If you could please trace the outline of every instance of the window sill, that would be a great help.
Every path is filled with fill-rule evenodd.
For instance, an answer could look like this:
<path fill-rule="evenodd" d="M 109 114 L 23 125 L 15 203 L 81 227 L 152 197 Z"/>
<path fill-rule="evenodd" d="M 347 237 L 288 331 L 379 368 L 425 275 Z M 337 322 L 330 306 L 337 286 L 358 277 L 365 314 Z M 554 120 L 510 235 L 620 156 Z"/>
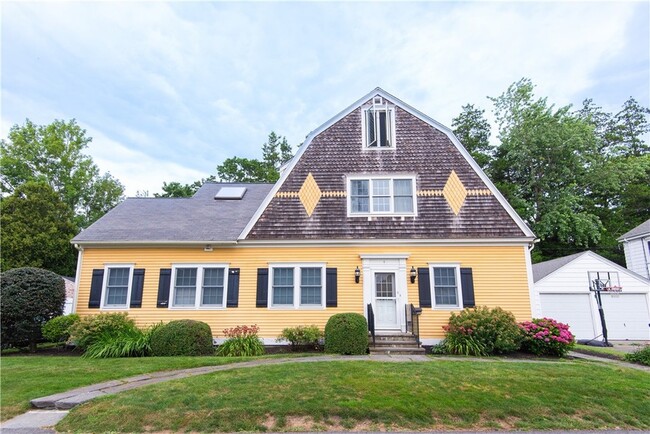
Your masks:
<path fill-rule="evenodd" d="M 327 308 L 324 306 L 308 306 L 310 307 L 302 306 L 298 307 L 292 306 L 269 306 L 268 308 L 269 310 L 288 311 L 304 310 L 307 311 L 324 310 Z"/>
<path fill-rule="evenodd" d="M 99 309 L 103 311 L 105 310 L 109 311 L 122 311 L 129 310 L 129 306 L 103 306 Z"/>
<path fill-rule="evenodd" d="M 464 308 L 458 306 L 454 306 L 448 305 L 450 306 L 444 305 L 440 306 L 436 306 L 432 307 L 432 310 L 442 311 L 461 310 Z"/>
<path fill-rule="evenodd" d="M 171 306 L 167 309 L 172 310 L 187 311 L 208 310 L 226 310 L 226 306 L 213 306 L 215 307 L 202 306 L 198 307 L 194 306 Z"/>

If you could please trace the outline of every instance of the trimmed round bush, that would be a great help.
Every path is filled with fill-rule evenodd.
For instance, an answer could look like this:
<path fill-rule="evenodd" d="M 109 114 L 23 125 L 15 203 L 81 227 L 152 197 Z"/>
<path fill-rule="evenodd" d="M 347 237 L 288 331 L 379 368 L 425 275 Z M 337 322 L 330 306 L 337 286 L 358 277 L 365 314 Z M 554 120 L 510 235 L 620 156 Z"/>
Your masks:
<path fill-rule="evenodd" d="M 539 318 L 521 323 L 520 327 L 523 332 L 522 350 L 529 352 L 538 356 L 556 356 L 561 357 L 565 356 L 574 345 L 575 340 L 573 335 L 569 330 L 569 326 L 550 318 Z"/>
<path fill-rule="evenodd" d="M 368 347 L 368 326 L 365 317 L 357 313 L 342 313 L 331 316 L 325 327 L 325 352 L 347 355 L 362 355 L 367 353 Z"/>
<path fill-rule="evenodd" d="M 214 351 L 211 330 L 208 324 L 200 321 L 190 320 L 175 320 L 157 327 L 152 333 L 150 342 L 151 348 L 151 354 L 154 356 L 188 356 L 213 355 Z"/>
<path fill-rule="evenodd" d="M 446 351 L 452 354 L 457 354 L 479 356 L 484 356 L 507 353 L 516 351 L 520 348 L 522 334 L 513 314 L 498 307 L 492 309 L 484 306 L 470 309 L 466 309 L 457 314 L 452 312 L 448 325 L 443 327 L 446 333 L 444 343 Z"/>
<path fill-rule="evenodd" d="M 70 336 L 70 328 L 81 319 L 78 314 L 69 314 L 55 317 L 48 321 L 42 328 L 42 333 L 44 338 L 51 342 L 60 343 L 67 342 Z"/>
<path fill-rule="evenodd" d="M 44 324 L 51 319 L 62 314 L 65 301 L 65 285 L 62 277 L 50 271 L 37 268 L 25 267 L 8 270 L 0 275 L 0 309 L 2 342 L 3 346 L 11 345 L 18 346 L 29 344 L 31 352 L 36 350 L 36 343 L 42 338 L 41 329 Z"/>

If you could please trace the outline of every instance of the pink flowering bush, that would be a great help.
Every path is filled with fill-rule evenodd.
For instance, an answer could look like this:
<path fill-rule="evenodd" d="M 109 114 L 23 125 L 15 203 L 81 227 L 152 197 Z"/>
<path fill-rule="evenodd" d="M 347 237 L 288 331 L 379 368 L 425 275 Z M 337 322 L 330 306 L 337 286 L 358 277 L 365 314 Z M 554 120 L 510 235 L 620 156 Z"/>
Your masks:
<path fill-rule="evenodd" d="M 480 356 L 485 356 L 512 352 L 519 349 L 522 336 L 513 314 L 498 307 L 492 309 L 483 306 L 470 309 L 466 309 L 457 314 L 453 312 L 449 320 L 449 324 L 443 327 L 446 333 L 443 344 L 447 353 Z"/>
<path fill-rule="evenodd" d="M 245 326 L 237 326 L 233 328 L 222 330 L 227 340 L 218 347 L 216 355 L 229 357 L 246 356 L 256 356 L 264 354 L 264 347 L 262 342 L 258 336 L 259 328 L 257 325 Z"/>
<path fill-rule="evenodd" d="M 575 341 L 574 336 L 569 330 L 569 326 L 550 318 L 542 318 L 520 323 L 519 326 L 523 333 L 522 350 L 539 356 L 546 355 L 562 357 L 566 355 L 574 345 Z"/>

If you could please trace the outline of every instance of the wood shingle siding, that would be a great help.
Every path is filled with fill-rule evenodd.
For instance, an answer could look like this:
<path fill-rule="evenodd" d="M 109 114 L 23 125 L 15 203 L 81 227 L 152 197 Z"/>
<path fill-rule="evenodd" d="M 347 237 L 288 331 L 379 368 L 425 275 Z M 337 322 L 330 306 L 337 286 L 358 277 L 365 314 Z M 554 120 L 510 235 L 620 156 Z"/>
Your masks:
<path fill-rule="evenodd" d="M 134 262 L 134 268 L 146 270 L 142 294 L 142 308 L 129 310 L 129 314 L 141 326 L 178 319 L 193 319 L 208 322 L 215 337 L 223 337 L 222 329 L 247 324 L 257 324 L 261 327 L 260 336 L 273 339 L 286 327 L 315 324 L 322 329 L 331 315 L 343 312 L 357 312 L 364 315 L 363 280 L 357 285 L 354 280 L 355 267 L 363 265 L 359 254 L 408 254 L 407 267 L 424 268 L 431 262 L 457 262 L 464 268 L 472 268 L 476 305 L 499 306 L 514 313 L 519 321 L 531 318 L 527 275 L 525 262 L 527 247 L 521 246 L 394 246 L 286 247 L 246 247 L 216 248 L 211 252 L 204 252 L 202 248 L 86 248 L 80 274 L 76 310 L 81 315 L 97 314 L 101 310 L 88 308 L 94 268 L 103 270 L 106 264 Z M 337 306 L 321 309 L 270 309 L 266 307 L 257 307 L 258 269 L 268 269 L 269 262 L 326 262 L 328 269 L 337 268 Z M 168 285 L 171 265 L 182 263 L 228 263 L 231 269 L 239 269 L 239 286 L 238 307 L 210 310 L 159 308 L 159 283 Z M 443 338 L 442 326 L 448 322 L 451 311 L 424 308 L 420 322 L 421 336 L 428 338 Z M 419 306 L 418 279 L 414 284 L 407 282 L 408 302 Z"/>
<path fill-rule="evenodd" d="M 259 240 L 338 239 L 442 239 L 520 237 L 525 235 L 494 195 L 484 194 L 488 188 L 446 134 L 396 106 L 396 149 L 369 150 L 362 147 L 361 120 L 361 108 L 355 110 L 314 138 L 286 180 L 250 232 L 247 239 Z M 423 194 L 417 197 L 417 217 L 348 217 L 346 196 L 321 197 L 310 217 L 297 194 L 311 173 L 321 192 L 346 192 L 348 175 L 416 175 L 415 195 L 419 192 L 442 191 L 454 170 L 466 189 L 476 193 L 467 196 L 457 216 L 443 196 Z"/>

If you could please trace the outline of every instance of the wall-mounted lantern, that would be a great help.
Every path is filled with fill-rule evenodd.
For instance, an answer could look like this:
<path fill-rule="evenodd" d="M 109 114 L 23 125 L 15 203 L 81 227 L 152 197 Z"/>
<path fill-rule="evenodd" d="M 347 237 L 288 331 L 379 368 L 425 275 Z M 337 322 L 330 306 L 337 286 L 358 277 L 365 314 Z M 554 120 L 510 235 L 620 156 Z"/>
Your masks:
<path fill-rule="evenodd" d="M 358 266 L 357 266 L 354 273 L 355 279 L 355 283 L 359 283 L 360 279 L 360 270 Z"/>
<path fill-rule="evenodd" d="M 414 266 L 413 265 L 410 271 L 410 281 L 412 284 L 415 283 L 416 278 L 417 276 L 417 272 Z"/>

